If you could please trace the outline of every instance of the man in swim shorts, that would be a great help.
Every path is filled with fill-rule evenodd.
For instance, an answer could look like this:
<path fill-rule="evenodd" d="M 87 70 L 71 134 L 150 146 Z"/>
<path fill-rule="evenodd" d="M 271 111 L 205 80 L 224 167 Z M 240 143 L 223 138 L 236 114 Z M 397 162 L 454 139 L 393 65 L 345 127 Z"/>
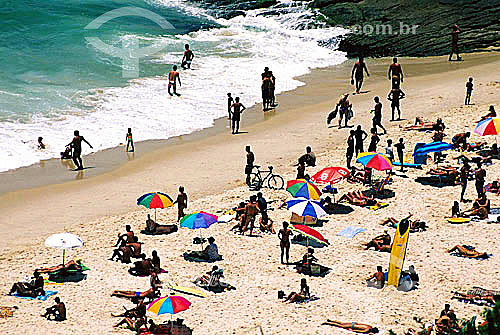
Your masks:
<path fill-rule="evenodd" d="M 175 95 L 179 96 L 181 95 L 176 92 L 176 84 L 177 80 L 179 82 L 179 86 L 182 86 L 179 74 L 177 71 L 177 67 L 178 66 L 174 65 L 172 70 L 169 72 L 168 77 L 169 81 L 168 86 L 168 92 L 172 97 L 173 95 L 174 93 Z M 171 92 L 171 88 L 173 88 L 173 94 Z"/>
<path fill-rule="evenodd" d="M 74 137 L 72 141 L 72 142 L 67 145 L 71 147 L 73 151 L 72 158 L 77 170 L 83 170 L 83 165 L 81 156 L 82 148 L 82 142 L 88 143 L 89 147 L 93 149 L 92 145 L 86 140 L 85 141 L 84 137 L 79 135 L 79 131 L 75 129 L 74 133 Z"/>
<path fill-rule="evenodd" d="M 232 118 L 231 116 L 232 124 L 232 134 L 237 134 L 239 131 L 239 127 L 241 116 L 241 115 L 246 109 L 246 108 L 243 104 L 239 102 L 241 98 L 237 97 L 235 99 L 235 103 L 233 103 L 231 107 L 232 111 Z"/>
<path fill-rule="evenodd" d="M 351 75 L 351 82 L 352 84 L 355 77 L 356 83 L 356 93 L 359 94 L 363 83 L 364 77 L 364 72 L 365 70 L 368 77 L 370 76 L 365 63 L 364 62 L 363 56 L 359 56 L 359 60 L 354 64 Z"/>
<path fill-rule="evenodd" d="M 190 69 L 191 63 L 194 57 L 194 53 L 190 50 L 189 45 L 190 44 L 185 44 L 185 49 L 182 61 L 181 62 L 181 66 L 184 70 L 186 69 Z"/>
<path fill-rule="evenodd" d="M 285 220 L 283 223 L 283 228 L 279 230 L 278 235 L 279 241 L 280 239 L 281 257 L 281 264 L 288 264 L 289 262 L 290 238 L 289 240 L 290 235 L 292 235 L 292 231 L 288 228 L 288 224 Z M 283 258 L 284 254 L 286 257 L 286 263 L 283 262 Z"/>
<path fill-rule="evenodd" d="M 452 38 L 451 52 L 449 57 L 449 61 L 451 61 L 454 53 L 457 55 L 457 61 L 463 60 L 462 59 L 459 55 L 458 44 L 459 34 L 462 32 L 456 24 L 454 24 L 452 28 L 451 36 Z"/>
<path fill-rule="evenodd" d="M 401 87 L 400 86 L 400 81 L 402 84 L 403 80 L 403 73 L 401 65 L 397 63 L 397 59 L 398 58 L 394 57 L 393 62 L 390 66 L 388 72 L 388 76 L 389 80 L 392 80 L 392 89 Z"/>

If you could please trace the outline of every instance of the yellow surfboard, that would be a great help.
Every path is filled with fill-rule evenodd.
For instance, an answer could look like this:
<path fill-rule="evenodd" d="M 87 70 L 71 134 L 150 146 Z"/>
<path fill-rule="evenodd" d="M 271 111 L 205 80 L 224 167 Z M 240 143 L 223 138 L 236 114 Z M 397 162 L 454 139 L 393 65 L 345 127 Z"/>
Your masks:
<path fill-rule="evenodd" d="M 208 296 L 203 292 L 199 290 L 194 288 L 178 286 L 172 286 L 174 285 L 170 286 L 169 285 L 169 289 L 173 290 L 180 293 L 183 293 L 187 294 L 204 298 Z"/>
<path fill-rule="evenodd" d="M 458 224 L 462 223 L 466 223 L 470 222 L 470 219 L 468 218 L 447 218 L 446 220 L 450 223 Z"/>
<path fill-rule="evenodd" d="M 398 286 L 401 273 L 403 266 L 406 253 L 407 246 L 409 235 L 410 225 L 409 216 L 399 222 L 398 226 L 396 230 L 393 242 L 391 251 L 389 269 L 387 286 L 388 285 Z"/>

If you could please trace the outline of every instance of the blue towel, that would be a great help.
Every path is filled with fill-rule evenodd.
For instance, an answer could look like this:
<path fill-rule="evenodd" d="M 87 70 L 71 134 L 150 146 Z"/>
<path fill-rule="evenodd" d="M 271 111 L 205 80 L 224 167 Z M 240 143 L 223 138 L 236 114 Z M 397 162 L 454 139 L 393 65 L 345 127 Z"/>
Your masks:
<path fill-rule="evenodd" d="M 336 235 L 345 237 L 349 238 L 352 238 L 358 234 L 367 230 L 364 228 L 352 226 L 349 226 L 341 231 Z"/>
<path fill-rule="evenodd" d="M 58 293 L 58 291 L 47 291 L 46 289 L 45 294 L 46 295 L 40 295 L 35 298 L 31 297 L 27 297 L 18 295 L 17 293 L 12 295 L 19 298 L 33 300 L 38 299 L 36 300 L 46 301 L 49 297 Z"/>

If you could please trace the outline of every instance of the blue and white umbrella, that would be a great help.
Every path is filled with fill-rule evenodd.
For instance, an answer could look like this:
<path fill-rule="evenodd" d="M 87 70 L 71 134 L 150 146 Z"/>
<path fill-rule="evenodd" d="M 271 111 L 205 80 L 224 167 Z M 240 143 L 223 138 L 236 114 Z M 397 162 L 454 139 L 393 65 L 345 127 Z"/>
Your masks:
<path fill-rule="evenodd" d="M 433 143 L 424 144 L 415 148 L 413 155 L 413 156 L 424 155 L 428 153 L 435 152 L 440 152 L 442 151 L 454 149 L 455 147 L 451 144 L 444 142 L 431 142 Z"/>
<path fill-rule="evenodd" d="M 287 209 L 296 214 L 300 216 L 308 216 L 316 218 L 321 217 L 327 215 L 327 214 L 319 201 L 317 201 L 301 197 L 297 197 L 290 200 L 286 202 L 287 204 Z"/>

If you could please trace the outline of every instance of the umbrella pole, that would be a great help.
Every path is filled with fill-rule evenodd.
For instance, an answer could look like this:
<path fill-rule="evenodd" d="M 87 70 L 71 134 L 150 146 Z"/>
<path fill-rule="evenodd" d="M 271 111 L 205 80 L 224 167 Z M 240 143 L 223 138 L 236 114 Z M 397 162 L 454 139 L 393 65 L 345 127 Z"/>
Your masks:
<path fill-rule="evenodd" d="M 63 260 L 62 264 L 64 267 L 65 263 L 65 249 L 63 249 Z"/>
<path fill-rule="evenodd" d="M 155 210 L 155 222 L 157 222 L 156 211 L 156 207 Z"/>
<path fill-rule="evenodd" d="M 202 246 L 201 251 L 205 250 L 204 249 L 203 246 L 204 245 L 202 236 L 201 229 L 200 230 L 200 238 L 202 243 L 201 244 L 201 248 Z"/>

